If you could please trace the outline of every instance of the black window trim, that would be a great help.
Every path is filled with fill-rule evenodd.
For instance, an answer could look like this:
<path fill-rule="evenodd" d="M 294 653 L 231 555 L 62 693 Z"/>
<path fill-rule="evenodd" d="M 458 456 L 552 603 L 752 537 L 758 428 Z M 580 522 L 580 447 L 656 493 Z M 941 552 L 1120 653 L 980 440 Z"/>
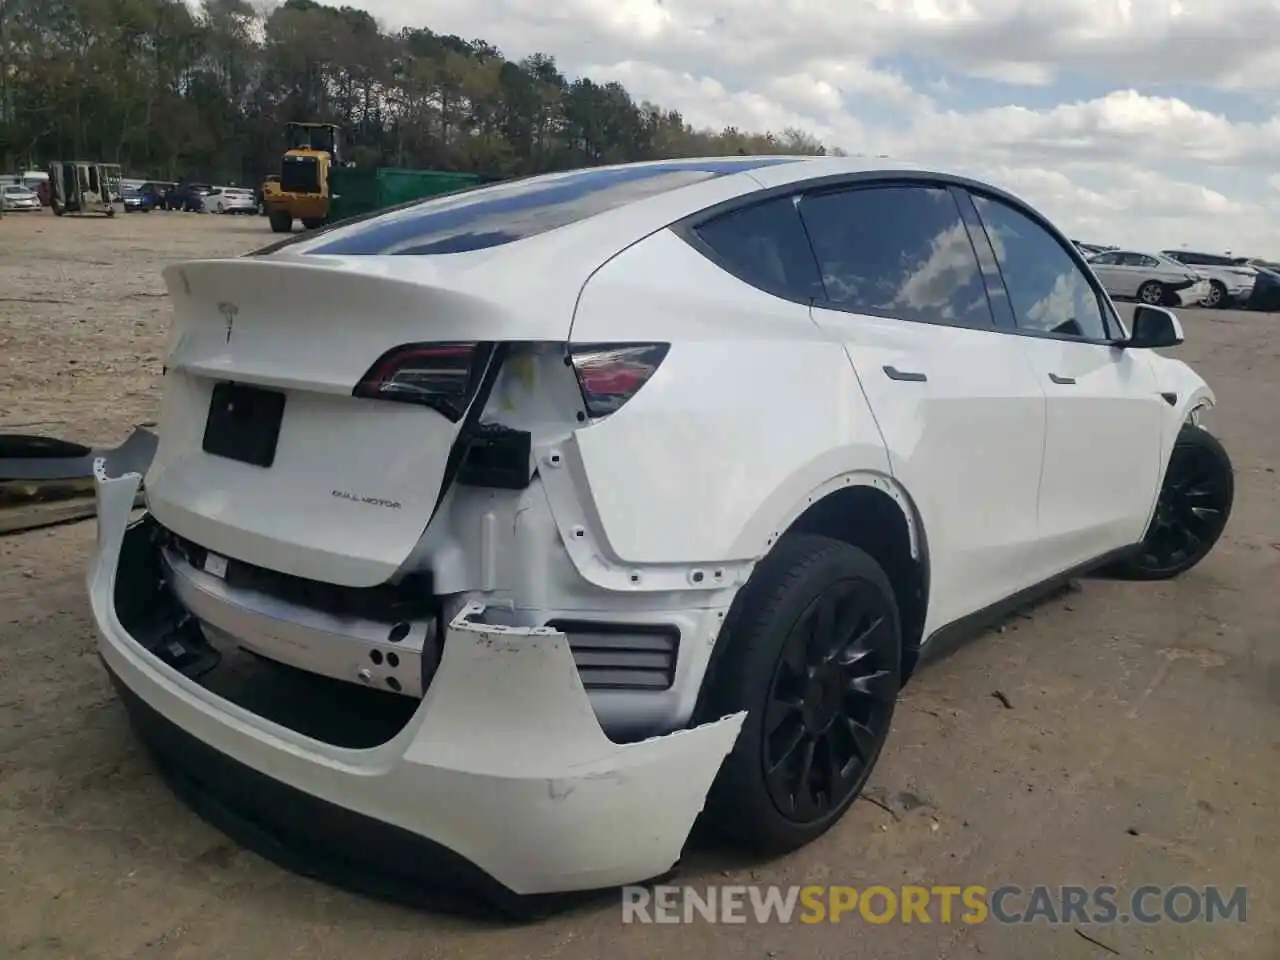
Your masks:
<path fill-rule="evenodd" d="M 1074 343 L 1115 347 L 1127 337 L 1125 329 L 1107 296 L 1089 268 L 1082 252 L 1057 228 L 1022 200 L 996 187 L 957 175 L 913 170 L 886 169 L 881 170 L 834 174 L 784 183 L 727 199 L 674 222 L 669 229 L 701 254 L 731 275 L 758 290 L 799 305 L 924 324 Z M 972 196 L 982 196 L 1010 207 L 1030 219 L 1056 240 L 1082 275 L 1097 298 L 1108 337 L 1104 339 L 1074 336 L 1016 326 L 1002 326 L 998 323 L 990 288 L 987 293 L 993 316 L 993 325 L 976 327 L 923 318 L 904 317 L 900 313 L 847 308 L 767 287 L 742 277 L 695 233 L 698 227 L 721 216 L 786 196 L 798 199 L 809 194 L 839 192 L 849 189 L 905 185 L 942 188 Z M 964 204 L 958 204 L 967 230 L 973 230 L 964 213 Z M 1001 277 L 1004 297 L 1008 298 L 1007 286 Z M 995 252 L 983 226 L 983 237 Z"/>
<path fill-rule="evenodd" d="M 777 298 L 808 307 L 818 305 L 815 297 L 801 297 L 785 286 L 748 278 L 736 265 L 731 263 L 706 241 L 699 232 L 700 228 L 721 217 L 760 207 L 781 200 L 790 200 L 797 223 L 805 238 L 819 285 L 823 283 L 821 273 L 805 223 L 798 210 L 799 191 L 774 190 L 746 194 L 747 202 L 737 202 L 740 198 L 733 198 L 712 216 L 703 216 L 703 211 L 672 226 L 674 232 L 703 256 L 724 271 L 752 287 Z"/>
<path fill-rule="evenodd" d="M 923 317 L 905 315 L 901 312 L 864 307 L 853 307 L 811 297 L 801 297 L 788 290 L 745 277 L 737 267 L 729 263 L 705 242 L 697 231 L 700 227 L 721 217 L 789 196 L 796 208 L 795 213 L 805 235 L 818 279 L 822 281 L 821 270 L 807 226 L 799 209 L 799 202 L 807 197 L 828 195 L 862 189 L 877 189 L 907 186 L 951 191 L 951 184 L 940 177 L 916 173 L 876 172 L 833 175 L 785 184 L 729 199 L 675 223 L 669 228 L 693 248 L 727 273 L 758 290 L 802 306 L 893 320 L 984 332 L 1000 331 L 984 276 L 984 291 L 987 295 L 990 323 L 976 326 Z M 957 213 L 968 234 L 972 248 L 973 238 L 957 202 Z"/>

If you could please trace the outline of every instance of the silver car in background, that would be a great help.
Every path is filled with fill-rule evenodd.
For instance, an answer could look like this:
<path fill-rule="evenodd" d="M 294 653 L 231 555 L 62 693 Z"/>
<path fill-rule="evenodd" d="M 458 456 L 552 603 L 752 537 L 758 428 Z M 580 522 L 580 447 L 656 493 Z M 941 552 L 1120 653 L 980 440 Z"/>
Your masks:
<path fill-rule="evenodd" d="M 1226 308 L 1245 304 L 1251 296 L 1257 277 L 1257 272 L 1251 265 L 1239 263 L 1237 259 L 1225 254 L 1212 254 L 1180 249 L 1163 251 L 1163 255 L 1183 264 L 1207 278 L 1210 284 L 1210 294 L 1205 300 L 1205 306 Z"/>
<path fill-rule="evenodd" d="M 1178 305 L 1188 306 L 1204 302 L 1211 294 L 1210 280 L 1194 269 L 1166 256 L 1127 250 L 1114 250 L 1095 254 L 1087 259 L 1091 267 L 1111 298 L 1134 299 L 1147 304 L 1171 306 Z"/>
<path fill-rule="evenodd" d="M 38 194 L 28 187 L 16 184 L 7 184 L 0 187 L 0 209 L 7 211 L 40 211 L 42 207 Z"/>

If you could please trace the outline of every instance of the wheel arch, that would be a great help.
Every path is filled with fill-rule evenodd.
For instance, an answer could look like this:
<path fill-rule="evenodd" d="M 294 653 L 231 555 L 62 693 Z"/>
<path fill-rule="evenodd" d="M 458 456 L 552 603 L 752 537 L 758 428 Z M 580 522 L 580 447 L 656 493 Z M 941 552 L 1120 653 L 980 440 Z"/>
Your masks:
<path fill-rule="evenodd" d="M 875 477 L 876 482 L 844 483 L 814 498 L 788 525 L 784 533 L 809 533 L 829 537 L 859 548 L 871 555 L 886 573 L 894 589 L 902 621 L 903 681 L 909 678 L 917 663 L 927 616 L 930 578 L 929 557 L 925 532 L 912 499 L 896 481 L 886 477 Z"/>
<path fill-rule="evenodd" d="M 927 535 L 912 497 L 893 477 L 879 471 L 861 470 L 842 473 L 823 482 L 777 517 L 765 544 L 765 555 L 788 533 L 812 533 L 836 539 L 868 552 L 885 571 L 893 585 L 902 617 L 902 681 L 907 681 L 918 662 L 928 607 L 930 571 Z M 709 690 L 713 687 L 719 661 L 727 654 L 727 644 L 715 643 L 704 675 L 694 718 L 701 717 Z M 739 588 L 724 622 L 724 630 L 731 626 L 747 585 Z"/>

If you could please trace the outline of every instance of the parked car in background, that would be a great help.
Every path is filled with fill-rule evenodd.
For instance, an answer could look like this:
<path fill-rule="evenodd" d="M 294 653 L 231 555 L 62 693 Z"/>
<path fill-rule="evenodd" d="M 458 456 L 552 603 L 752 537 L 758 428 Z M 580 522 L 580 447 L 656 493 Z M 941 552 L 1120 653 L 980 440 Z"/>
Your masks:
<path fill-rule="evenodd" d="M 1250 310 L 1265 312 L 1280 312 L 1280 269 L 1269 266 L 1263 266 L 1261 262 L 1256 261 L 1251 264 L 1255 269 L 1255 283 L 1245 307 Z"/>
<path fill-rule="evenodd" d="M 38 211 L 42 208 L 42 204 L 36 191 L 28 187 L 13 183 L 0 186 L 0 209 L 13 212 L 22 211 Z"/>
<path fill-rule="evenodd" d="M 1088 258 L 1089 265 L 1112 298 L 1134 299 L 1152 305 L 1192 305 L 1202 303 L 1210 294 L 1209 281 L 1191 268 L 1165 256 L 1126 250 L 1116 250 L 1095 254 Z"/>
<path fill-rule="evenodd" d="M 1070 241 L 1087 257 L 1098 253 L 1116 250 L 1120 248 L 1113 245 L 1107 245 L 1088 243 L 1076 240 Z"/>
<path fill-rule="evenodd" d="M 253 190 L 249 188 L 231 187 L 214 187 L 204 198 L 204 208 L 206 212 L 222 214 L 255 214 L 258 208 L 256 198 Z"/>
<path fill-rule="evenodd" d="M 1236 262 L 1236 258 L 1224 255 L 1185 250 L 1164 250 L 1162 254 L 1194 269 L 1209 280 L 1210 292 L 1203 305 L 1210 307 L 1228 307 L 1242 305 L 1247 302 L 1252 292 L 1256 277 L 1256 271 L 1254 267 Z"/>
<path fill-rule="evenodd" d="M 178 183 L 165 193 L 165 209 L 189 212 L 204 212 L 204 199 L 213 189 L 211 185 L 200 183 Z"/>
<path fill-rule="evenodd" d="M 144 185 L 135 186 L 131 185 L 125 185 L 122 190 L 125 213 L 134 212 L 151 212 L 155 206 L 155 198 L 153 194 L 145 190 Z"/>

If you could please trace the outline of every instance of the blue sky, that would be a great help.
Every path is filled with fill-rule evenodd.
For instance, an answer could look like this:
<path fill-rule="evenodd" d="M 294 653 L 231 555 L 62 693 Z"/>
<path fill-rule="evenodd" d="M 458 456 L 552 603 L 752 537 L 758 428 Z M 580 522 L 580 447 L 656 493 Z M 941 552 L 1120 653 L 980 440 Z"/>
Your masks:
<path fill-rule="evenodd" d="M 1151 249 L 1184 244 L 1280 259 L 1280 88 L 1280 3 L 1265 0 L 1055 0 L 565 0 L 549 6 L 518 0 L 349 0 L 392 27 L 408 24 L 489 40 L 513 58 L 545 51 L 570 73 L 623 82 L 636 97 L 679 109 L 695 125 L 760 130 L 797 126 L 852 152 L 885 154 L 973 173 L 1024 196 L 1075 236 Z"/>

